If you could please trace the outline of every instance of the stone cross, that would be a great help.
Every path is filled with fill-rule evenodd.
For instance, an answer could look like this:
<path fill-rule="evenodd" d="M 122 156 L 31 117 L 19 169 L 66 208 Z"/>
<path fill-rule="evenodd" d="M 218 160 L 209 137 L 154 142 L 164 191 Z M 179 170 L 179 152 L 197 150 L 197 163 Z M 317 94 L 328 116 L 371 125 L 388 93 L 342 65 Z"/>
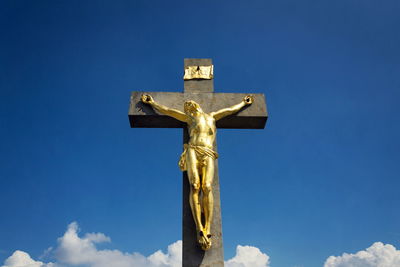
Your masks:
<path fill-rule="evenodd" d="M 129 118 L 131 127 L 160 128 L 183 128 L 183 142 L 187 143 L 189 139 L 186 124 L 166 115 L 160 114 L 151 107 L 141 102 L 141 94 L 151 94 L 157 102 L 163 105 L 183 111 L 183 103 L 187 100 L 193 100 L 200 104 L 203 110 L 207 113 L 231 106 L 240 102 L 248 93 L 214 93 L 214 88 L 212 75 L 210 79 L 189 79 L 184 81 L 184 92 L 132 92 L 129 110 Z M 212 238 L 213 243 L 211 249 L 204 251 L 198 245 L 196 234 L 196 229 L 189 203 L 189 195 L 190 187 L 187 176 L 187 172 L 183 172 L 183 244 L 183 256 L 182 263 L 184 267 L 213 267 L 224 266 L 221 217 L 220 197 L 218 167 L 218 159 L 215 162 L 215 171 L 213 185 L 214 207 L 213 217 L 211 226 Z M 251 94 L 254 98 L 253 104 L 241 110 L 240 112 L 217 121 L 217 128 L 264 129 L 267 119 L 267 110 L 264 94 Z M 185 70 L 189 67 L 200 69 L 200 67 L 212 66 L 212 59 L 185 59 L 184 64 Z M 216 150 L 216 143 L 213 148 Z M 176 155 L 178 161 L 179 155 Z"/>

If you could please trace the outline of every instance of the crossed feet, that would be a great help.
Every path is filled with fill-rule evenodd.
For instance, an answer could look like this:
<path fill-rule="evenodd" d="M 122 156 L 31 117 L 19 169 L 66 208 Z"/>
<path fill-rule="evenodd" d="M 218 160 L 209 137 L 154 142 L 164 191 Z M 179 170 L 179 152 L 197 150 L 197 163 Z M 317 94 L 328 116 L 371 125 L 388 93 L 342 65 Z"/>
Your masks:
<path fill-rule="evenodd" d="M 211 238 L 212 236 L 209 231 L 206 231 L 205 229 L 198 232 L 198 241 L 200 246 L 203 250 L 207 250 L 211 248 L 212 243 Z"/>

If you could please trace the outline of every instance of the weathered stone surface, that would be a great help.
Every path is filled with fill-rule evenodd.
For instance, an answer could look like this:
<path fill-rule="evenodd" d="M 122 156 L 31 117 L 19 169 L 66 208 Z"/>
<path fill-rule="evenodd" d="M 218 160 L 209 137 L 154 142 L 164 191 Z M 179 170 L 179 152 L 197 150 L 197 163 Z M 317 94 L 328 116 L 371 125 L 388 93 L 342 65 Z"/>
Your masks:
<path fill-rule="evenodd" d="M 182 128 L 187 126 L 185 124 L 165 115 L 157 113 L 153 108 L 141 102 L 140 98 L 142 94 L 150 94 L 158 102 L 163 105 L 183 111 L 183 103 L 187 100 L 193 100 L 200 104 L 203 110 L 207 113 L 231 106 L 239 103 L 246 95 L 250 94 L 254 96 L 254 103 L 246 107 L 236 114 L 217 121 L 217 128 L 224 128 L 257 129 L 264 129 L 267 119 L 267 109 L 264 94 L 238 93 L 215 93 L 163 92 L 132 92 L 129 111 L 129 118 L 131 127 L 160 128 Z"/>
<path fill-rule="evenodd" d="M 212 65 L 212 59 L 208 58 L 185 58 L 184 61 L 184 67 L 191 66 L 208 66 Z"/>

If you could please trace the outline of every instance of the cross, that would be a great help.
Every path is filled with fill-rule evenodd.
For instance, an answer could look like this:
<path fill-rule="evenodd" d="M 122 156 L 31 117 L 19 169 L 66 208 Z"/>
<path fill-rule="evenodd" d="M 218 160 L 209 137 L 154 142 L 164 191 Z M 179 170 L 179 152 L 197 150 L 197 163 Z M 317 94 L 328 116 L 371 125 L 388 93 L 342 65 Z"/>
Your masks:
<path fill-rule="evenodd" d="M 183 111 L 183 103 L 188 100 L 196 101 L 206 113 L 223 109 L 234 105 L 241 101 L 248 94 L 234 93 L 214 93 L 213 76 L 213 67 L 211 59 L 184 59 L 184 66 L 185 73 L 184 80 L 184 92 L 132 92 L 130 101 L 129 114 L 130 124 L 132 128 L 138 127 L 151 128 L 183 128 L 183 140 L 184 144 L 188 143 L 189 137 L 186 123 L 182 122 L 171 117 L 158 112 L 149 105 L 142 102 L 141 97 L 146 94 L 150 95 L 159 103 L 177 110 Z M 193 267 L 224 266 L 222 235 L 221 215 L 219 181 L 218 170 L 218 160 L 215 160 L 214 176 L 212 190 L 214 201 L 212 221 L 211 225 L 212 237 L 212 245 L 211 249 L 205 251 L 199 248 L 198 244 L 196 227 L 189 202 L 190 185 L 188 180 L 187 171 L 183 172 L 183 256 L 182 263 L 184 267 Z M 235 114 L 226 117 L 217 121 L 216 124 L 217 128 L 264 129 L 267 119 L 267 110 L 264 94 L 251 94 L 254 100 L 252 104 L 242 109 Z M 216 141 L 214 144 L 214 151 L 216 151 Z"/>

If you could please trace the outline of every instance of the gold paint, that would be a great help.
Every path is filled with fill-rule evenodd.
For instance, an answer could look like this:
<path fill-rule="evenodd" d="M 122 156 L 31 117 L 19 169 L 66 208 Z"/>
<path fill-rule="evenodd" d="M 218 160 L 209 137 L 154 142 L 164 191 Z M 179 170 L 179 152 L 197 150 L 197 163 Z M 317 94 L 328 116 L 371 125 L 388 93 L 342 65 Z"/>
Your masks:
<path fill-rule="evenodd" d="M 213 79 L 213 65 L 208 65 L 210 66 L 186 66 L 185 69 L 184 80 L 201 79 Z"/>
<path fill-rule="evenodd" d="M 253 97 L 249 95 L 245 97 L 239 104 L 207 114 L 201 108 L 199 104 L 192 100 L 185 101 L 184 106 L 184 112 L 175 109 L 169 108 L 156 102 L 150 95 L 144 94 L 141 98 L 142 102 L 150 105 L 159 112 L 172 117 L 187 124 L 189 135 L 189 143 L 184 145 L 184 151 L 180 157 L 179 166 L 182 171 L 187 171 L 189 182 L 191 186 L 190 195 L 189 199 L 193 217 L 196 225 L 198 242 L 203 251 L 211 248 L 211 224 L 212 220 L 214 203 L 212 191 L 212 185 L 214 177 L 214 168 L 215 160 L 218 156 L 213 147 L 216 136 L 216 121 L 227 116 L 238 112 L 245 106 L 253 103 Z M 204 225 L 201 219 L 202 211 L 204 212 Z"/>

